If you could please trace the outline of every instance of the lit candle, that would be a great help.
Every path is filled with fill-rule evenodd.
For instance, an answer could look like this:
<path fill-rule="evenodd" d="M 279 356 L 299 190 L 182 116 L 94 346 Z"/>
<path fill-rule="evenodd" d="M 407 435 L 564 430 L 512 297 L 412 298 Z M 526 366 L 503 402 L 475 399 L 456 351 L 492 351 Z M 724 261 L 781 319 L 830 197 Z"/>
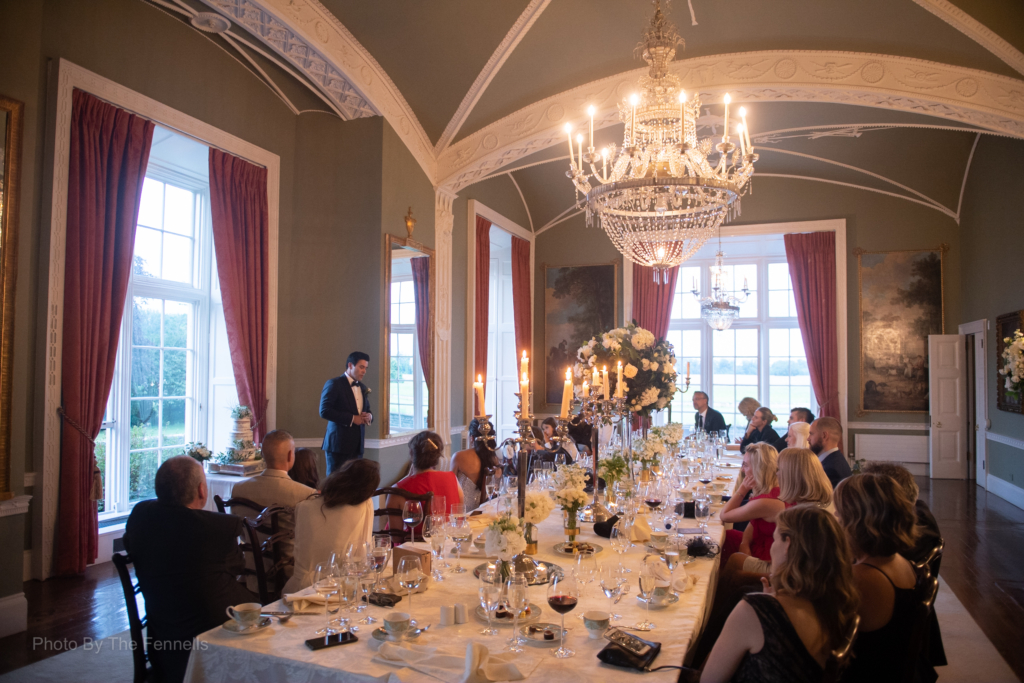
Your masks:
<path fill-rule="evenodd" d="M 743 289 L 746 290 L 748 289 L 747 279 L 745 276 L 744 280 L 744 284 Z"/>
<path fill-rule="evenodd" d="M 592 377 L 591 386 L 594 387 L 600 386 L 600 382 L 601 382 L 599 373 L 595 365 L 592 373 Z"/>
<path fill-rule="evenodd" d="M 729 105 L 731 101 L 731 97 L 727 92 L 723 98 L 725 103 L 724 124 L 723 136 L 722 141 L 724 142 L 728 142 L 729 114 Z"/>
<path fill-rule="evenodd" d="M 571 370 L 567 368 L 566 371 L 566 377 L 563 392 L 560 415 L 560 419 L 567 419 L 568 418 L 573 396 L 573 386 L 571 378 Z"/>
<path fill-rule="evenodd" d="M 583 398 L 589 397 L 589 390 L 590 386 L 585 379 L 582 384 L 582 389 L 581 394 Z"/>
<path fill-rule="evenodd" d="M 741 154 L 745 156 L 746 154 L 746 145 L 744 133 L 745 126 L 742 123 L 737 125 L 737 132 L 740 140 Z"/>
<path fill-rule="evenodd" d="M 605 400 L 609 399 L 609 385 L 607 368 L 608 367 L 604 366 L 602 372 L 602 379 L 603 397 Z"/>
<path fill-rule="evenodd" d="M 689 360 L 686 364 L 686 375 L 688 379 L 690 376 L 690 363 Z"/>
<path fill-rule="evenodd" d="M 476 409 L 475 416 L 479 417 L 485 415 L 485 399 L 484 386 L 482 376 L 478 374 L 478 379 L 473 384 L 477 404 Z"/>
<path fill-rule="evenodd" d="M 570 153 L 570 160 L 571 164 L 575 164 L 573 144 L 572 143 L 572 134 L 573 127 L 571 123 L 566 123 L 564 129 L 567 134 Z"/>
<path fill-rule="evenodd" d="M 639 101 L 639 96 L 635 93 L 630 96 L 629 101 L 632 107 L 630 130 L 630 134 L 631 144 L 635 144 L 635 118 L 636 108 Z"/>
<path fill-rule="evenodd" d="M 685 120 L 684 112 L 685 108 L 686 95 L 684 90 L 681 89 L 678 97 L 680 105 L 680 125 L 679 142 L 682 143 L 684 138 Z"/>
<path fill-rule="evenodd" d="M 602 157 L 603 171 L 603 175 L 607 178 L 607 165 L 608 149 L 606 148 L 601 151 Z"/>
<path fill-rule="evenodd" d="M 529 373 L 529 359 L 526 350 L 523 350 L 521 358 L 521 363 L 520 372 L 522 376 L 528 377 Z"/>
<path fill-rule="evenodd" d="M 594 148 L 594 116 L 597 109 L 592 105 L 588 107 L 588 112 L 590 119 L 589 131 L 590 135 L 589 140 L 589 144 L 590 148 Z"/>
<path fill-rule="evenodd" d="M 520 391 L 522 408 L 521 417 L 525 419 L 530 419 L 529 380 L 528 375 L 524 372 L 520 384 Z"/>
<path fill-rule="evenodd" d="M 582 150 L 582 142 L 584 138 L 583 134 L 581 133 L 577 135 L 578 152 L 578 156 L 580 167 L 582 168 L 583 159 Z"/>
<path fill-rule="evenodd" d="M 749 129 L 746 120 L 746 109 L 742 106 L 739 111 L 743 126 L 743 133 L 742 137 L 744 138 L 745 144 L 747 151 L 746 153 L 752 153 L 752 148 L 749 136 Z"/>
<path fill-rule="evenodd" d="M 619 398 L 623 397 L 623 392 L 622 365 L 621 361 L 618 361 L 617 368 L 617 383 L 615 397 Z"/>
<path fill-rule="evenodd" d="M 697 291 L 697 288 L 696 277 L 692 278 L 692 291 Z"/>

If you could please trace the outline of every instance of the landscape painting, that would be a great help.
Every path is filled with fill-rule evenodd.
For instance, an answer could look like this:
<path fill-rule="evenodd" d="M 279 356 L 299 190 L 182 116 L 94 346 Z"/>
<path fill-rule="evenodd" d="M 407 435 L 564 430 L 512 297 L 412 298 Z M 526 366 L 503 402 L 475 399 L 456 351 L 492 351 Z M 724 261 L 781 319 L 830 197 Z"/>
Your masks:
<path fill-rule="evenodd" d="M 915 251 L 869 252 L 857 250 L 860 310 L 860 350 L 861 412 L 927 412 L 929 407 L 928 364 L 928 335 L 943 333 L 943 255 L 947 247 L 943 245 L 940 249 Z"/>
<path fill-rule="evenodd" d="M 544 266 L 544 322 L 545 396 L 547 404 L 560 404 L 564 385 L 565 369 L 576 362 L 576 352 L 586 340 L 616 327 L 617 278 L 618 263 L 578 266 Z"/>

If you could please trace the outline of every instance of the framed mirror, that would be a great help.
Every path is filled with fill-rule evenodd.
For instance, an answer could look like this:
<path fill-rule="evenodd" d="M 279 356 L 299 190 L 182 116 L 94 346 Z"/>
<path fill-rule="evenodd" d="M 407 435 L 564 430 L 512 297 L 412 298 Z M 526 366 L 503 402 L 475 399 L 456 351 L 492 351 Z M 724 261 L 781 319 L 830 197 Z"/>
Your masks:
<path fill-rule="evenodd" d="M 0 501 L 13 498 L 11 475 L 11 380 L 14 322 L 15 287 L 17 263 L 17 244 L 20 162 L 24 103 L 0 95 Z"/>
<path fill-rule="evenodd" d="M 380 410 L 383 414 L 381 432 L 384 438 L 400 434 L 431 429 L 433 422 L 433 401 L 432 370 L 434 363 L 434 324 L 433 295 L 435 284 L 434 251 L 412 239 L 386 235 L 384 254 L 383 310 L 385 319 L 381 356 L 384 360 L 382 378 L 383 391 Z"/>

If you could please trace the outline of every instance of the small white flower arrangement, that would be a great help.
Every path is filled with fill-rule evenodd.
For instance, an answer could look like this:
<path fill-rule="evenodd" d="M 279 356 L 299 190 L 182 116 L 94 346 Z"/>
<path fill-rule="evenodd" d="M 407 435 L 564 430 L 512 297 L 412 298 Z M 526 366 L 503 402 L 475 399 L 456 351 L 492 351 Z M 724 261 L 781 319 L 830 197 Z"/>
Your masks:
<path fill-rule="evenodd" d="M 655 436 L 650 435 L 645 439 L 639 439 L 633 442 L 633 451 L 636 459 L 640 462 L 644 469 L 648 469 L 653 466 L 660 464 L 661 458 L 667 455 L 668 451 L 667 447 L 661 439 Z"/>
<path fill-rule="evenodd" d="M 201 464 L 211 459 L 213 455 L 211 451 L 203 444 L 199 442 L 191 442 L 185 444 L 184 447 L 183 454 L 188 456 L 194 459 Z"/>
<path fill-rule="evenodd" d="M 548 493 L 540 491 L 527 491 L 525 498 L 524 516 L 523 519 L 526 524 L 531 524 L 536 525 L 546 520 L 555 507 L 554 502 Z"/>
<path fill-rule="evenodd" d="M 682 425 L 678 423 L 670 423 L 668 424 L 651 428 L 649 432 L 649 438 L 656 438 L 669 447 L 677 446 L 682 442 L 684 434 Z"/>
<path fill-rule="evenodd" d="M 494 555 L 502 562 L 510 562 L 512 558 L 524 552 L 526 548 L 526 543 L 519 518 L 512 515 L 503 515 L 490 524 L 485 533 L 485 552 L 489 555 Z"/>
<path fill-rule="evenodd" d="M 246 418 L 252 418 L 253 414 L 251 410 L 248 406 L 239 405 L 233 408 L 231 412 L 231 418 L 238 420 Z"/>
<path fill-rule="evenodd" d="M 1019 329 L 1014 332 L 1013 337 L 1007 337 L 1003 339 L 1005 347 L 1002 353 L 1002 366 L 999 370 L 1000 374 L 1005 377 L 1005 389 L 1009 392 L 1013 392 L 1019 395 L 1024 391 L 1024 333 Z"/>
<path fill-rule="evenodd" d="M 555 486 L 554 499 L 566 513 L 567 527 L 572 529 L 576 528 L 577 515 L 580 509 L 588 503 L 589 498 L 585 491 L 587 470 L 579 465 L 562 465 L 553 475 Z"/>

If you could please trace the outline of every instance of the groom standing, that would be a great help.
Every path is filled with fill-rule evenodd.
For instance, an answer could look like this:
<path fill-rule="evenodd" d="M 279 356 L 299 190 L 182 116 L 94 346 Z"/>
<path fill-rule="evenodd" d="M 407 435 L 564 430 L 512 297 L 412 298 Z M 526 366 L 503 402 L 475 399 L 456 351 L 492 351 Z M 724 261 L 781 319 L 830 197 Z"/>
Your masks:
<path fill-rule="evenodd" d="M 320 416 L 329 422 L 321 449 L 325 450 L 328 476 L 349 460 L 362 457 L 364 449 L 365 426 L 371 423 L 373 418 L 369 401 L 370 390 L 362 381 L 368 368 L 369 356 L 361 352 L 354 352 L 349 355 L 345 374 L 327 381 L 322 391 L 319 409 Z"/>

